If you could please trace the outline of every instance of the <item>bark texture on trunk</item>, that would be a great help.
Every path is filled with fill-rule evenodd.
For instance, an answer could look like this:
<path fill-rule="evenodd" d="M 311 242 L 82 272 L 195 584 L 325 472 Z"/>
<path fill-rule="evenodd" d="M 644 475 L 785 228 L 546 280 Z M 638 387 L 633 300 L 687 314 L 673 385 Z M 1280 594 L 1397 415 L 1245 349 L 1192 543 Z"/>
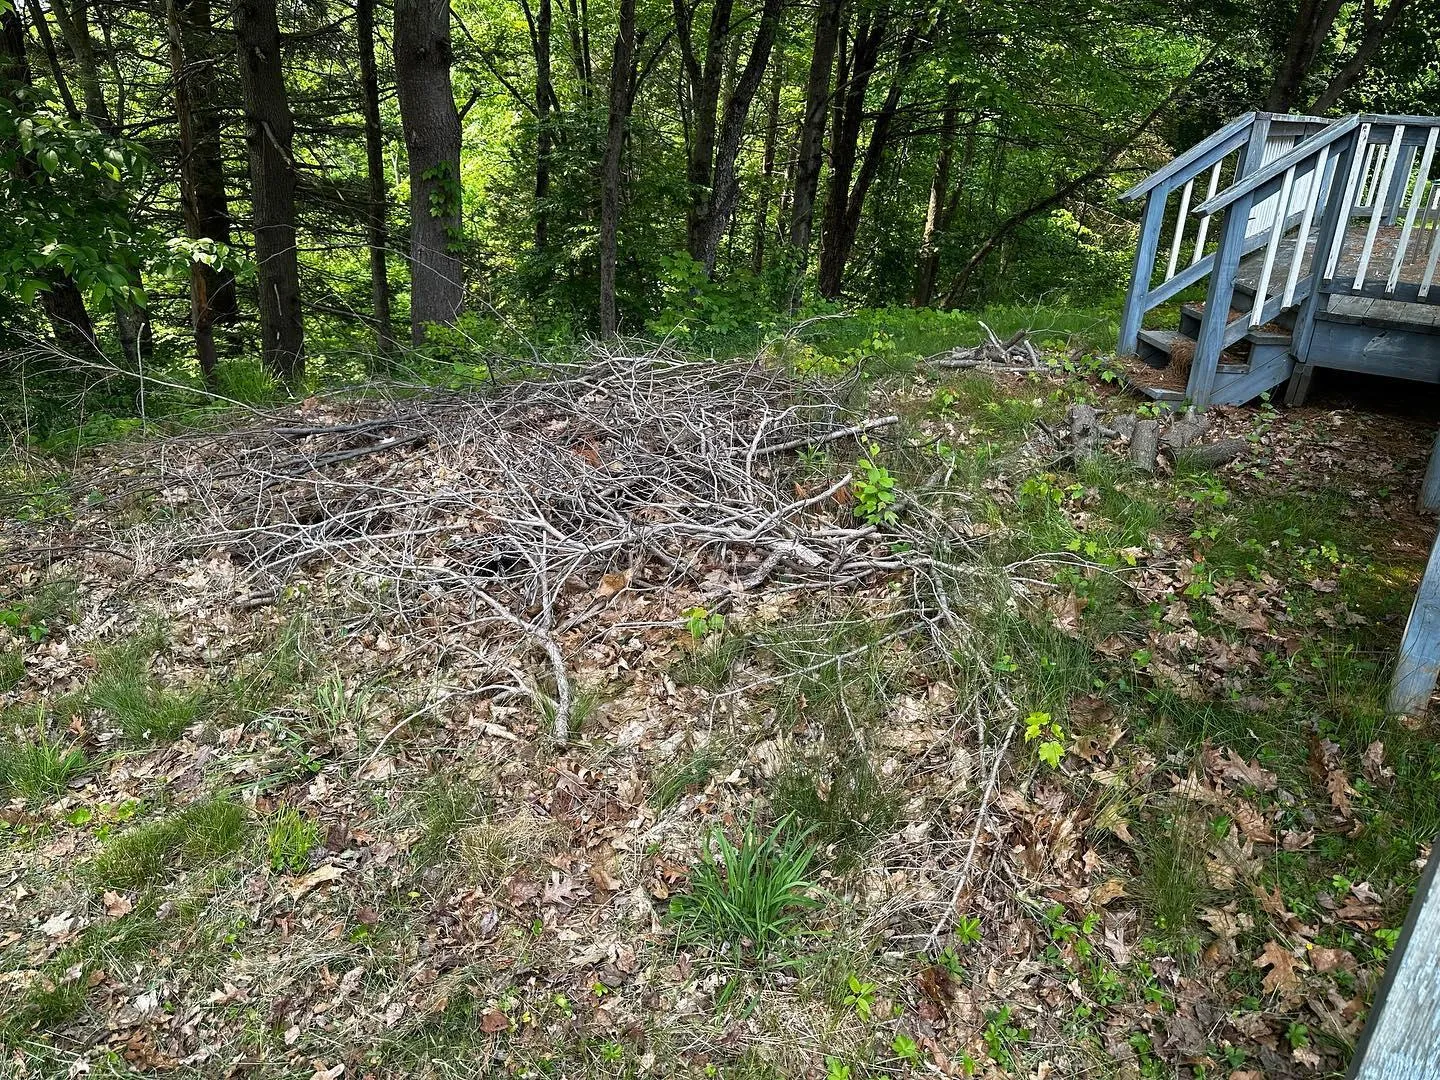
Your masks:
<path fill-rule="evenodd" d="M 464 294 L 459 253 L 462 200 L 460 165 L 461 129 L 451 78 L 452 51 L 449 0 L 397 0 L 395 9 L 394 52 L 400 112 L 408 156 L 411 193 L 411 314 L 412 342 L 422 344 L 429 324 L 452 325 L 462 309 Z"/>
<path fill-rule="evenodd" d="M 1288 36 L 1284 53 L 1264 105 L 1266 111 L 1287 112 L 1300 102 L 1300 90 L 1319 50 L 1329 36 L 1343 0 L 1300 0 L 1295 19 Z"/>
<path fill-rule="evenodd" d="M 692 124 L 687 157 L 689 196 L 687 207 L 687 247 L 691 257 L 702 264 L 708 276 L 713 273 L 722 239 L 730 226 L 738 196 L 736 164 L 747 115 L 768 64 L 784 0 L 764 0 L 748 57 L 738 77 L 727 78 L 727 57 L 738 57 L 737 27 L 732 23 L 733 0 L 715 0 L 701 58 L 693 40 L 693 6 L 685 0 L 674 0 L 677 34 L 685 75 L 684 89 Z"/>
<path fill-rule="evenodd" d="M 536 207 L 534 239 L 537 253 L 544 253 L 549 245 L 549 207 L 553 137 L 551 116 L 557 105 L 553 82 L 551 41 L 553 29 L 553 0 L 538 0 L 532 31 L 532 48 L 536 67 L 535 112 L 537 124 L 535 178 L 534 190 Z"/>
<path fill-rule="evenodd" d="M 618 29 L 612 54 L 606 143 L 602 161 L 599 244 L 599 328 L 602 338 L 615 337 L 618 327 L 616 300 L 617 244 L 621 188 L 621 166 L 630 109 L 636 50 L 635 0 L 619 0 Z"/>
<path fill-rule="evenodd" d="M 376 328 L 376 352 L 383 360 L 395 352 L 395 342 L 391 311 L 391 300 L 386 258 L 388 245 L 388 193 L 384 169 L 384 148 L 380 109 L 378 72 L 375 51 L 375 0 L 357 0 L 357 33 L 361 82 L 361 99 L 365 133 L 367 173 L 366 223 L 371 277 L 373 318 Z"/>
<path fill-rule="evenodd" d="M 958 121 L 958 86 L 949 90 L 941 122 L 940 147 L 932 176 L 926 213 L 918 255 L 915 287 L 912 299 L 914 306 L 921 307 L 929 305 L 932 300 L 939 262 L 938 236 L 944 227 L 945 207 L 949 193 Z"/>
<path fill-rule="evenodd" d="M 789 243 L 795 250 L 802 275 L 808 254 L 823 157 L 824 137 L 831 105 L 831 80 L 840 34 L 844 0 L 819 0 L 815 23 L 814 42 L 806 86 L 805 103 L 798 135 L 792 192 Z"/>
<path fill-rule="evenodd" d="M 289 383 L 299 382 L 304 372 L 304 335 L 301 309 L 295 219 L 296 170 L 293 155 L 293 123 L 286 93 L 275 0 L 236 0 L 233 10 L 250 170 L 254 243 L 257 267 L 262 358 L 269 372 Z"/>
<path fill-rule="evenodd" d="M 225 246 L 231 243 L 229 208 L 224 182 L 219 130 L 215 114 L 211 12 L 208 0 L 166 0 L 166 17 L 180 150 L 179 188 L 186 235 L 192 239 L 210 239 Z M 199 366 L 208 383 L 213 377 L 217 360 L 213 329 L 217 322 L 234 318 L 236 293 L 233 271 L 191 260 L 191 318 Z"/>

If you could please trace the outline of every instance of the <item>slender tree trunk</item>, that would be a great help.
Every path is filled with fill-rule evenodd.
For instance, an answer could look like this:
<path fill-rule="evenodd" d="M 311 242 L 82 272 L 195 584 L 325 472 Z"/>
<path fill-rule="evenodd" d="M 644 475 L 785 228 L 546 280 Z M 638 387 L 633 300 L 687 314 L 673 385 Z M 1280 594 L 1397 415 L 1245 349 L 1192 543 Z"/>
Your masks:
<path fill-rule="evenodd" d="M 534 186 L 536 207 L 535 230 L 535 246 L 537 254 L 546 252 L 549 246 L 549 238 L 552 134 L 551 125 L 551 113 L 555 98 L 552 73 L 551 48 L 553 14 L 552 0 L 538 0 L 533 37 L 533 47 L 536 69 L 535 107 L 537 124 L 535 182 Z"/>
<path fill-rule="evenodd" d="M 384 149 L 380 110 L 379 83 L 375 51 L 375 0 L 357 0 L 357 33 L 361 82 L 361 98 L 365 132 L 367 172 L 366 219 L 371 277 L 373 317 L 376 327 L 376 352 L 383 359 L 389 357 L 396 351 L 391 311 L 391 298 L 386 261 L 388 244 L 388 193 L 384 169 Z"/>
<path fill-rule="evenodd" d="M 822 219 L 818 290 L 827 299 L 838 298 L 849 244 L 846 238 L 851 199 L 850 187 L 859 155 L 859 142 L 864 116 L 864 105 L 869 84 L 878 64 L 880 48 L 887 26 L 885 15 L 873 16 L 867 13 L 857 26 L 852 47 L 842 51 L 840 74 L 836 85 L 841 88 L 833 113 L 830 173 Z"/>
<path fill-rule="evenodd" d="M 83 115 L 76 104 L 63 70 L 45 12 L 38 0 L 28 0 L 28 7 L 31 22 L 40 38 L 59 95 L 68 115 L 77 121 Z"/>
<path fill-rule="evenodd" d="M 257 267 L 262 358 L 268 370 L 290 384 L 298 383 L 304 374 L 304 335 L 301 309 L 295 215 L 296 172 L 292 149 L 293 123 L 286 93 L 275 0 L 236 0 L 233 10 L 250 169 L 254 242 Z"/>
<path fill-rule="evenodd" d="M 672 0 L 684 78 L 681 88 L 683 109 L 690 120 L 687 143 L 687 186 L 686 223 L 687 249 L 692 258 L 702 262 L 708 238 L 714 179 L 713 171 L 726 48 L 728 44 L 733 0 L 713 0 L 703 58 L 697 53 L 693 38 L 692 18 L 695 7 L 689 0 Z"/>
<path fill-rule="evenodd" d="M 780 95 L 784 74 L 782 62 L 777 61 L 772 73 L 764 134 L 760 189 L 758 193 L 752 240 L 751 263 L 752 273 L 759 275 L 763 270 L 770 208 L 774 193 L 774 181 L 776 169 L 776 151 L 778 136 Z"/>
<path fill-rule="evenodd" d="M 831 103 L 831 81 L 842 22 L 843 0 L 819 0 L 816 16 L 814 42 L 806 85 L 805 103 L 798 134 L 790 212 L 789 243 L 795 249 L 800 277 L 807 261 L 823 156 L 825 130 Z"/>
<path fill-rule="evenodd" d="M 87 0 L 50 0 L 49 5 L 76 65 L 76 78 L 80 85 L 83 98 L 85 116 L 103 132 L 113 135 L 119 132 L 108 105 L 100 78 L 89 24 Z"/>
<path fill-rule="evenodd" d="M 711 194 L 704 221 L 699 258 L 708 275 L 713 274 L 720 244 L 732 221 L 738 197 L 737 161 L 747 116 L 769 60 L 784 0 L 764 0 L 757 31 L 746 64 L 726 101 L 718 138 L 716 142 Z"/>
<path fill-rule="evenodd" d="M 464 296 L 461 261 L 459 257 L 462 199 L 460 164 L 461 130 L 451 79 L 452 50 L 449 0 L 397 0 L 395 12 L 394 52 L 400 111 L 408 153 L 411 194 L 411 310 L 412 340 L 416 345 L 423 343 L 428 324 L 453 325 L 462 308 Z"/>
<path fill-rule="evenodd" d="M 928 306 L 932 299 L 939 262 L 938 237 L 950 184 L 958 120 L 958 86 L 952 86 L 948 92 L 941 125 L 941 144 L 932 177 L 927 208 L 918 255 L 916 281 L 912 301 L 916 307 Z"/>
<path fill-rule="evenodd" d="M 1323 114 L 1333 108 L 1344 93 L 1352 87 L 1359 77 L 1367 68 L 1383 43 L 1410 5 L 1410 0 L 1390 0 L 1382 16 L 1368 21 L 1356 50 L 1352 57 L 1330 81 L 1311 107 L 1314 112 Z"/>
<path fill-rule="evenodd" d="M 1343 0 L 1300 0 L 1295 20 L 1291 28 L 1284 53 L 1264 105 L 1266 111 L 1283 112 L 1291 110 L 1297 104 L 1301 87 L 1319 50 L 1329 36 Z"/>
<path fill-rule="evenodd" d="M 47 286 L 38 296 L 57 343 L 63 349 L 72 353 L 93 352 L 98 348 L 94 330 L 79 289 L 68 275 L 57 269 L 47 275 Z M 0 6 L 0 94 L 25 108 L 33 107 L 33 83 L 25 52 L 26 38 L 19 14 L 13 5 Z M 27 153 L 17 153 L 15 169 L 22 180 L 41 184 L 45 182 L 35 162 Z"/>
<path fill-rule="evenodd" d="M 620 208 L 621 180 L 621 163 L 631 102 L 630 95 L 636 45 L 635 0 L 619 0 L 618 29 L 612 55 L 606 144 L 602 162 L 599 267 L 599 327 L 602 338 L 614 337 L 618 328 L 616 301 L 617 239 Z"/>
<path fill-rule="evenodd" d="M 211 39 L 213 30 L 208 0 L 166 0 L 166 14 L 180 151 L 180 194 L 186 233 L 191 239 L 210 239 L 227 246 L 230 242 L 229 215 L 220 156 L 219 131 L 214 119 Z M 198 364 L 207 383 L 213 381 L 217 358 L 213 329 L 216 322 L 235 315 L 235 287 L 233 271 L 217 268 L 199 260 L 191 260 L 191 318 Z"/>

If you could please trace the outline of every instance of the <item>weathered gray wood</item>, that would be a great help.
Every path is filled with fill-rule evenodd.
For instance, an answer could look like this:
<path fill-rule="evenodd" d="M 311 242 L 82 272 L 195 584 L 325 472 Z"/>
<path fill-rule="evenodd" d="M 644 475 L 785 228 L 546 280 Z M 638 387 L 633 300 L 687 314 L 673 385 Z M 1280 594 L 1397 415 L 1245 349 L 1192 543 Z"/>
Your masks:
<path fill-rule="evenodd" d="M 1210 404 L 1221 405 L 1236 405 L 1246 403 L 1286 381 L 1294 371 L 1294 361 L 1285 348 L 1256 346 L 1253 351 L 1254 358 L 1248 371 L 1237 374 L 1217 374 Z"/>
<path fill-rule="evenodd" d="M 1249 129 L 1258 114 L 1250 112 L 1237 117 L 1222 128 L 1183 153 L 1120 196 L 1120 201 L 1133 201 L 1175 178 L 1182 184 L 1187 174 L 1193 175 L 1212 166 L 1214 162 L 1246 143 L 1249 138 Z M 1168 185 L 1168 190 L 1173 190 L 1174 185 Z"/>
<path fill-rule="evenodd" d="M 1397 665 L 1392 680 L 1389 702 L 1390 713 L 1398 715 L 1420 715 L 1424 713 L 1440 672 L 1440 536 L 1434 544 L 1402 637 Z"/>
<path fill-rule="evenodd" d="M 1423 512 L 1440 512 L 1440 434 L 1437 434 L 1432 450 L 1418 503 L 1418 509 Z"/>
<path fill-rule="evenodd" d="M 1346 226 L 1354 193 L 1347 190 L 1347 182 L 1355 156 L 1359 152 L 1357 132 L 1338 145 L 1341 149 L 1333 173 L 1335 177 L 1317 235 L 1312 262 L 1312 284 L 1298 310 L 1292 332 L 1292 353 L 1301 366 L 1310 364 L 1310 348 L 1317 317 L 1327 302 L 1322 290 L 1324 269 L 1335 239 Z M 1300 385 L 1294 389 L 1298 396 L 1295 404 L 1302 402 L 1309 385 L 1311 369 L 1305 367 Z"/>
<path fill-rule="evenodd" d="M 1170 188 L 1160 187 L 1151 191 L 1147 200 L 1130 281 L 1122 313 L 1117 350 L 1117 355 L 1130 356 L 1136 353 L 1138 334 L 1145 314 L 1149 306 L 1147 297 L 1157 255 L 1166 201 Z"/>
<path fill-rule="evenodd" d="M 1195 208 L 1195 213 L 1212 214 L 1233 204 L 1242 197 L 1253 194 L 1264 196 L 1259 190 L 1273 184 L 1273 190 L 1278 190 L 1278 180 L 1290 167 L 1303 162 L 1322 147 L 1344 138 L 1360 124 L 1362 118 L 1352 115 L 1336 121 L 1322 132 L 1304 140 L 1288 153 L 1261 168 L 1257 168 L 1243 179 Z"/>
<path fill-rule="evenodd" d="M 1316 366 L 1399 378 L 1428 383 L 1440 383 L 1440 336 L 1430 332 L 1380 328 L 1322 319 L 1315 324 L 1306 359 Z"/>
<path fill-rule="evenodd" d="M 1153 419 L 1145 419 L 1136 422 L 1129 444 L 1129 458 L 1132 464 L 1143 471 L 1149 473 L 1154 471 L 1158 452 L 1159 430 L 1159 422 Z"/>
<path fill-rule="evenodd" d="M 1434 1080 L 1440 1076 L 1440 873 L 1440 839 L 1436 839 L 1399 937 L 1348 1072 L 1351 1080 Z"/>
<path fill-rule="evenodd" d="M 1185 394 L 1191 402 L 1202 407 L 1210 404 L 1217 367 L 1227 327 L 1235 273 L 1243 254 L 1246 227 L 1251 205 L 1251 198 L 1248 194 L 1231 204 L 1225 215 L 1220 243 L 1216 253 L 1216 268 L 1210 279 L 1210 284 Z"/>
<path fill-rule="evenodd" d="M 1211 443 L 1191 445 L 1180 448 L 1167 448 L 1166 455 L 1172 462 L 1198 468 L 1213 469 L 1232 461 L 1245 452 L 1249 445 L 1244 439 L 1230 438 Z"/>

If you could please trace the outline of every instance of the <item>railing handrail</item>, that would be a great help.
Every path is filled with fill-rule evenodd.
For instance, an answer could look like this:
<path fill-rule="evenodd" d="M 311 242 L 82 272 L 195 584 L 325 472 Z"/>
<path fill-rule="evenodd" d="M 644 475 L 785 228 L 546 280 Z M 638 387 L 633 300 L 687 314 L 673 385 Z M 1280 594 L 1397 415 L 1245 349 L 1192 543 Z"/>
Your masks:
<path fill-rule="evenodd" d="M 1119 197 L 1120 201 L 1133 201 L 1145 195 L 1163 183 L 1201 162 L 1216 148 L 1253 124 L 1260 114 L 1252 111 L 1240 115 L 1225 126 L 1193 146 L 1147 178 L 1125 192 Z M 1196 172 L 1209 167 L 1214 163 L 1206 160 Z"/>
<path fill-rule="evenodd" d="M 1335 121 L 1325 130 L 1302 141 L 1293 150 L 1194 208 L 1192 212 L 1202 215 L 1210 215 L 1226 207 L 1242 195 L 1250 193 L 1304 161 L 1314 153 L 1364 124 L 1375 126 L 1398 125 L 1408 127 L 1440 127 L 1440 118 L 1391 114 L 1353 114 Z"/>

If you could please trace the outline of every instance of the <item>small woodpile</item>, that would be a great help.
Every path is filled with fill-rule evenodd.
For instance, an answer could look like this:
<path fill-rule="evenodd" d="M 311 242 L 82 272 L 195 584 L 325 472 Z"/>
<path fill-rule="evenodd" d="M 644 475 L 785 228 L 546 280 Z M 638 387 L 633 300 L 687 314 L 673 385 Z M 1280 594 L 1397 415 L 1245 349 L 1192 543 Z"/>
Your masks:
<path fill-rule="evenodd" d="M 1211 428 L 1210 417 L 1193 409 L 1157 418 L 1128 413 L 1104 417 L 1092 406 L 1083 403 L 1072 406 L 1068 415 L 1068 440 L 1076 463 L 1096 456 L 1106 449 L 1125 454 L 1137 469 L 1152 474 L 1162 456 L 1171 466 L 1178 464 L 1203 468 L 1218 468 L 1236 459 L 1248 446 L 1244 439 L 1225 438 L 1210 442 L 1201 441 Z"/>

